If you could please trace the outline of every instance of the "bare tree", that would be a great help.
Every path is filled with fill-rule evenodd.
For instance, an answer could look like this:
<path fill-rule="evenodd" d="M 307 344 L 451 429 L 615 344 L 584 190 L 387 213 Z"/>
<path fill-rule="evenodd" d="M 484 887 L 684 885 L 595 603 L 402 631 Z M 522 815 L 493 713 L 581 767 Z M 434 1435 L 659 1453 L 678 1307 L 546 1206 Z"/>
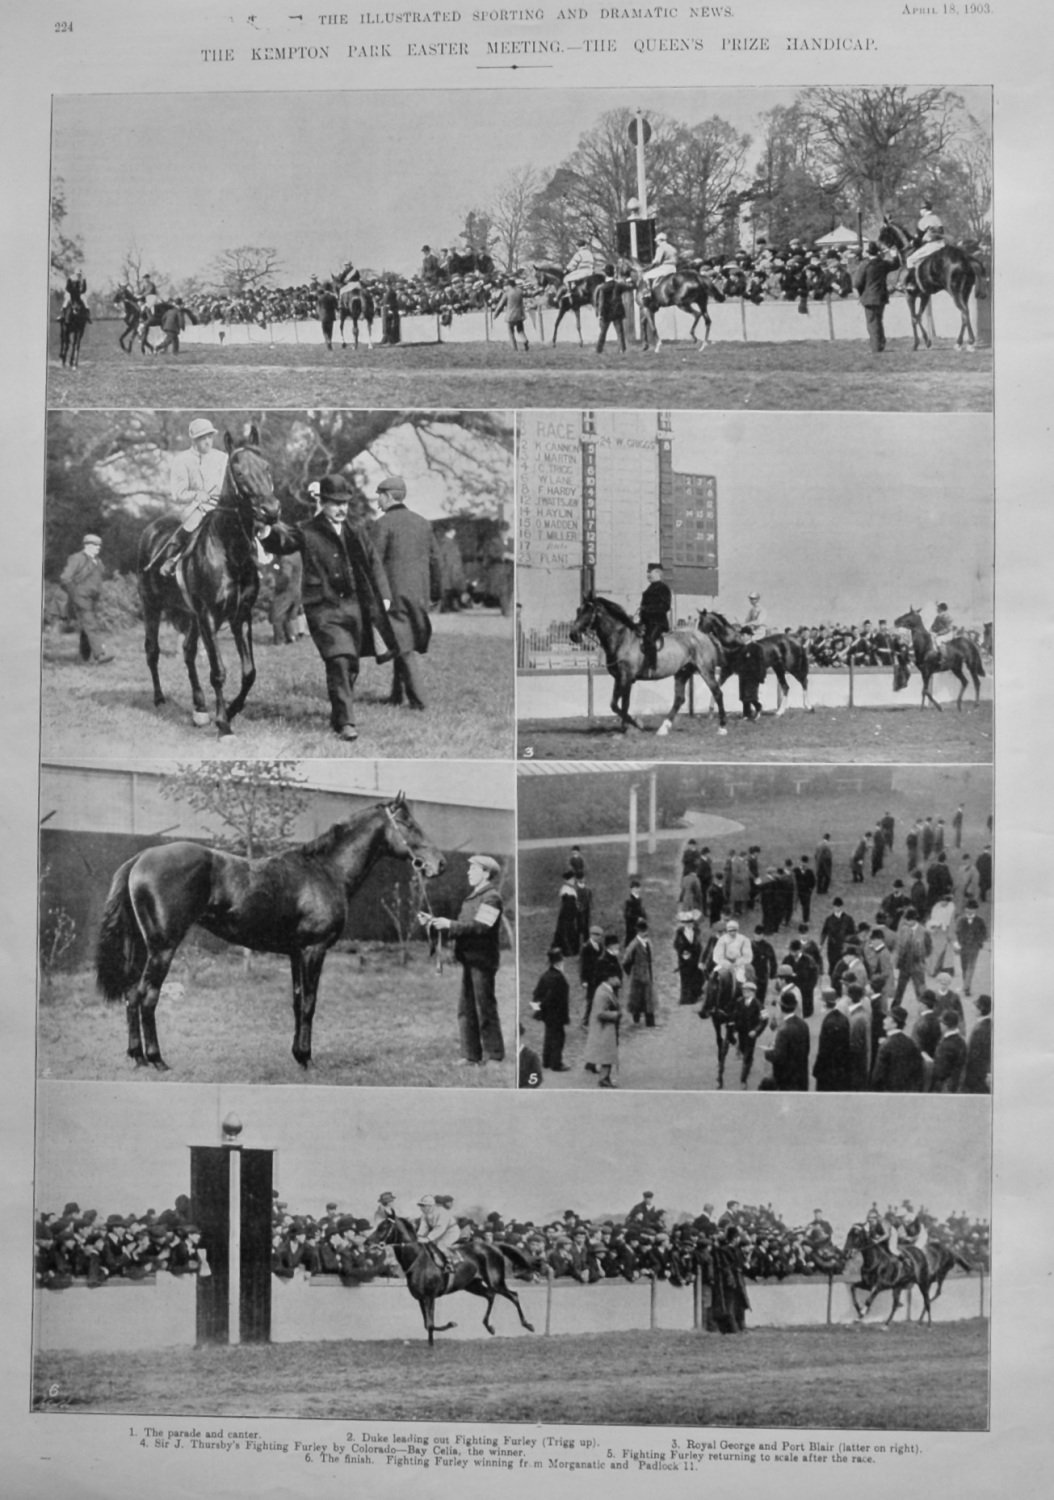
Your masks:
<path fill-rule="evenodd" d="M 530 252 L 528 238 L 532 206 L 542 186 L 542 177 L 536 168 L 528 166 L 511 171 L 501 184 L 489 211 L 495 237 L 495 251 L 501 268 L 507 270 L 517 269 Z"/>
<path fill-rule="evenodd" d="M 68 235 L 64 227 L 68 214 L 65 182 L 60 176 L 53 181 L 50 204 L 50 256 L 51 278 L 54 286 L 61 288 L 70 274 L 82 268 L 84 259 L 83 242 L 81 236 Z"/>
<path fill-rule="evenodd" d="M 276 248 L 244 245 L 222 251 L 207 270 L 206 278 L 212 288 L 221 295 L 239 297 L 252 290 L 265 288 L 281 267 Z"/>

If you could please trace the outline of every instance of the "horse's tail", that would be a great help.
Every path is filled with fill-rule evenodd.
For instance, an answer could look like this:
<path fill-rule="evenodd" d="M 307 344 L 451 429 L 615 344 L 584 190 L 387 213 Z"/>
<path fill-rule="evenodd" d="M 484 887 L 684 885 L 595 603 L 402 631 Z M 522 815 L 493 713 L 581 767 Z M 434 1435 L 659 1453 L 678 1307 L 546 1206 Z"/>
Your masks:
<path fill-rule="evenodd" d="M 985 263 L 978 255 L 969 255 L 967 259 L 969 265 L 975 276 L 975 296 L 978 301 L 987 299 L 989 295 L 989 273 Z"/>
<path fill-rule="evenodd" d="M 500 1240 L 495 1246 L 516 1276 L 530 1277 L 541 1269 L 539 1263 L 534 1259 L 528 1256 L 516 1246 Z"/>
<path fill-rule="evenodd" d="M 107 1000 L 123 999 L 131 985 L 139 980 L 147 959 L 146 945 L 133 909 L 129 893 L 129 877 L 137 856 L 124 863 L 114 875 L 105 905 L 96 946 L 95 961 L 97 986 Z"/>

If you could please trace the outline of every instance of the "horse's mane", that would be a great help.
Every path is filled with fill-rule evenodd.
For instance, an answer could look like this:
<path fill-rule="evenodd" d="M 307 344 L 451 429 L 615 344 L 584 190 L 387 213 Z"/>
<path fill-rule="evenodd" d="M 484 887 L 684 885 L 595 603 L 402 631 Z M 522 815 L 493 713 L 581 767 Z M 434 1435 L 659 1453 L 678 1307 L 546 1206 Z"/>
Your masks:
<path fill-rule="evenodd" d="M 730 622 L 724 615 L 716 610 L 704 610 L 699 611 L 700 619 L 704 613 L 708 618 L 717 622 L 723 627 L 728 628 L 732 628 Z"/>
<path fill-rule="evenodd" d="M 614 618 L 616 622 L 635 631 L 637 628 L 636 624 L 624 608 L 616 602 L 601 596 L 594 596 L 592 603 L 596 606 L 602 608 Z"/>
<path fill-rule="evenodd" d="M 314 839 L 300 846 L 296 852 L 302 855 L 325 857 L 335 852 L 342 843 L 353 826 L 364 825 L 372 818 L 385 810 L 385 804 L 379 803 L 352 816 L 348 819 L 334 825 Z"/>

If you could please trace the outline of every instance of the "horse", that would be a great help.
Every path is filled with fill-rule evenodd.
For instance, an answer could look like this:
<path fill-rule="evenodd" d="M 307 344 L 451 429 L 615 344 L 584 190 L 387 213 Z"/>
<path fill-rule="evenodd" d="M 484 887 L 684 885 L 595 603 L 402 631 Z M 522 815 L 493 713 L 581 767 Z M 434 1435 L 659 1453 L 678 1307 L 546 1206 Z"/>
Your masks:
<path fill-rule="evenodd" d="M 555 345 L 560 324 L 568 311 L 574 314 L 580 347 L 583 343 L 580 314 L 582 307 L 592 307 L 593 295 L 596 289 L 605 279 L 602 273 L 594 272 L 584 279 L 573 282 L 569 287 L 564 285 L 564 271 L 554 263 L 537 263 L 532 266 L 535 278 L 541 287 L 550 289 L 557 311 L 551 343 Z"/>
<path fill-rule="evenodd" d="M 904 287 L 907 296 L 914 340 L 913 349 L 918 351 L 920 334 L 927 350 L 931 347 L 931 338 L 922 320 L 934 294 L 943 291 L 949 294 L 960 314 L 961 322 L 956 348 L 961 352 L 965 348 L 971 352 L 976 342 L 969 311 L 969 297 L 975 290 L 979 301 L 987 297 L 987 268 L 978 256 L 953 245 L 946 244 L 929 254 L 913 267 L 908 267 L 908 255 L 915 246 L 916 238 L 907 229 L 892 220 L 886 215 L 877 243 L 896 252 L 902 271 L 906 272 Z"/>
<path fill-rule="evenodd" d="M 342 347 L 347 347 L 344 338 L 345 321 L 351 320 L 354 348 L 359 347 L 359 324 L 361 320 L 365 324 L 367 347 L 371 352 L 373 347 L 372 326 L 375 315 L 375 305 L 373 296 L 367 288 L 356 282 L 343 287 L 339 295 L 340 317 L 340 334 Z"/>
<path fill-rule="evenodd" d="M 923 1302 L 923 1309 L 918 1321 L 932 1322 L 930 1287 L 933 1279 L 926 1251 L 914 1245 L 905 1246 L 895 1254 L 884 1245 L 875 1243 L 870 1239 L 866 1226 L 859 1222 L 850 1227 L 842 1253 L 844 1258 L 855 1252 L 861 1253 L 862 1261 L 859 1280 L 850 1284 L 850 1293 L 858 1318 L 863 1319 L 880 1293 L 888 1291 L 892 1294 L 892 1306 L 886 1324 L 891 1323 L 901 1303 L 902 1291 L 913 1286 L 918 1286 Z M 859 1289 L 869 1293 L 862 1309 L 856 1294 Z"/>
<path fill-rule="evenodd" d="M 745 718 L 755 719 L 761 716 L 760 689 L 770 668 L 778 680 L 776 717 L 784 715 L 789 695 L 788 676 L 793 676 L 802 687 L 804 710 L 814 712 L 808 693 L 809 660 L 806 649 L 793 637 L 784 633 L 776 633 L 753 640 L 744 640 L 737 627 L 718 612 L 704 610 L 699 613 L 699 629 L 721 644 L 726 656 L 726 678 L 734 673 L 739 675 L 741 701 Z"/>
<path fill-rule="evenodd" d="M 733 968 L 727 964 L 712 969 L 704 984 L 704 997 L 699 1013 L 702 1020 L 710 1019 L 714 1028 L 718 1057 L 717 1088 L 723 1090 L 725 1065 L 729 1051 L 737 1044 L 736 1023 L 739 1003 L 744 993 Z"/>
<path fill-rule="evenodd" d="M 112 878 L 101 921 L 95 956 L 97 986 L 107 1000 L 125 999 L 128 1028 L 128 1055 L 137 1065 L 168 1071 L 160 1051 L 155 1014 L 161 988 L 180 944 L 194 925 L 244 949 L 288 955 L 291 964 L 294 1020 L 293 1057 L 306 1070 L 312 1057 L 312 1024 L 325 955 L 344 933 L 351 899 L 365 883 L 374 865 L 384 856 L 410 861 L 421 883 L 442 872 L 446 861 L 419 827 L 402 792 L 393 800 L 356 812 L 312 841 L 275 855 L 252 860 L 186 841 L 148 847 L 121 865 Z"/>
<path fill-rule="evenodd" d="M 61 310 L 59 317 L 60 343 L 60 360 L 62 365 L 72 369 L 78 367 L 80 349 L 85 329 L 91 320 L 89 309 L 80 298 L 75 298 Z"/>
<path fill-rule="evenodd" d="M 710 278 L 692 269 L 678 270 L 661 278 L 656 282 L 648 282 L 643 269 L 632 264 L 630 270 L 635 282 L 637 302 L 655 340 L 655 353 L 661 349 L 662 341 L 658 334 L 655 316 L 659 308 L 670 307 L 694 314 L 689 333 L 690 338 L 702 351 L 708 345 L 712 323 L 708 310 L 708 301 L 724 302 L 725 296 Z M 700 342 L 695 331 L 701 319 L 705 325 L 704 339 Z"/>
<path fill-rule="evenodd" d="M 159 301 L 151 310 L 127 287 L 118 288 L 112 303 L 122 308 L 125 326 L 119 337 L 119 345 L 124 352 L 131 354 L 138 337 L 141 353 L 155 353 L 155 346 L 149 342 L 149 329 L 160 328 L 164 313 L 176 305 L 170 301 Z M 191 316 L 188 309 L 183 309 L 187 316 Z"/>
<path fill-rule="evenodd" d="M 199 727 L 210 723 L 197 671 L 196 658 L 199 638 L 205 646 L 215 698 L 215 723 L 220 736 L 231 735 L 231 720 L 241 711 L 255 680 L 252 634 L 252 611 L 259 589 L 255 530 L 279 520 L 279 504 L 273 490 L 270 467 L 259 451 L 258 431 L 254 425 L 245 443 L 235 446 L 228 432 L 224 436 L 229 459 L 217 507 L 205 517 L 171 577 L 163 577 L 157 565 L 160 553 L 179 526 L 177 518 L 159 518 L 144 528 L 138 548 L 137 573 L 145 627 L 145 652 L 153 684 L 155 708 L 166 702 L 159 675 L 159 627 L 163 616 L 184 636 L 183 655 L 193 697 L 193 722 Z M 223 697 L 226 674 L 218 642 L 218 631 L 225 622 L 231 627 L 241 663 L 241 684 L 238 694 L 228 704 Z"/>
<path fill-rule="evenodd" d="M 930 684 L 935 674 L 950 670 L 961 684 L 955 707 L 961 712 L 963 699 L 967 688 L 967 671 L 972 679 L 975 691 L 975 708 L 980 704 L 980 681 L 986 674 L 980 651 L 975 641 L 966 634 L 960 634 L 938 646 L 924 624 L 917 610 L 912 607 L 894 621 L 894 626 L 911 631 L 910 653 L 922 679 L 922 696 L 920 706 L 924 708 L 928 701 L 941 712 L 943 707 L 932 695 Z M 894 655 L 893 678 L 894 691 L 905 688 L 910 676 L 909 652 L 906 648 Z"/>
<path fill-rule="evenodd" d="M 930 1296 L 931 1305 L 941 1295 L 944 1282 L 949 1273 L 957 1267 L 970 1274 L 973 1268 L 960 1254 L 944 1244 L 928 1243 L 925 1247 L 925 1252 L 929 1266 L 931 1279 Z"/>
<path fill-rule="evenodd" d="M 645 667 L 644 647 L 639 629 L 622 607 L 610 600 L 589 593 L 580 606 L 570 632 L 570 640 L 578 645 L 586 632 L 595 634 L 604 651 L 607 669 L 614 681 L 611 709 L 619 718 L 621 731 L 642 727 L 628 710 L 633 685 L 639 680 L 656 680 L 673 676 L 675 685 L 673 704 L 656 732 L 661 737 L 667 736 L 683 704 L 688 680 L 697 673 L 708 687 L 719 716 L 719 735 L 727 734 L 727 721 L 721 688 L 723 657 L 720 647 L 708 637 L 691 628 L 680 628 L 666 633 L 656 654 L 656 668 Z"/>
<path fill-rule="evenodd" d="M 537 1268 L 517 1247 L 504 1242 L 488 1243 L 476 1239 L 469 1245 L 456 1247 L 456 1257 L 446 1269 L 441 1268 L 425 1244 L 420 1241 L 412 1224 L 405 1217 L 385 1217 L 369 1236 L 367 1242 L 390 1245 L 405 1276 L 410 1294 L 419 1304 L 430 1348 L 434 1347 L 434 1335 L 457 1326 L 454 1320 L 438 1326 L 435 1322 L 435 1305 L 438 1298 L 457 1291 L 466 1291 L 487 1301 L 482 1324 L 491 1336 L 496 1332 L 490 1320 L 495 1299 L 500 1296 L 511 1302 L 516 1309 L 522 1327 L 531 1332 L 536 1331 L 524 1314 L 518 1294 L 508 1286 L 506 1277 L 510 1269 L 521 1274 L 533 1273 Z"/>

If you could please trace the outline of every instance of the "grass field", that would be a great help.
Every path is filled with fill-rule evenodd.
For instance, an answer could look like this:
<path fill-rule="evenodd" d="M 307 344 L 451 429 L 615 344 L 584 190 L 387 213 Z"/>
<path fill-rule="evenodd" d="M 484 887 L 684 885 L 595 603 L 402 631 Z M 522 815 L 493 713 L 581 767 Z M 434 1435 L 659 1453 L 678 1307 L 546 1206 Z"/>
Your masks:
<path fill-rule="evenodd" d="M 53 1386 L 63 1409 L 75 1412 L 438 1422 L 536 1422 L 540 1423 L 975 1431 L 987 1428 L 988 1323 L 981 1319 L 926 1327 L 869 1325 L 751 1331 L 742 1337 L 656 1331 L 441 1343 L 430 1354 L 424 1341 L 291 1344 L 165 1351 L 163 1358 L 142 1354 L 43 1354 L 36 1359 L 33 1405 L 41 1406 Z"/>
<path fill-rule="evenodd" d="M 362 954 L 330 953 L 324 967 L 315 1017 L 313 1066 L 304 1071 L 291 1056 L 293 1021 L 289 964 L 281 957 L 257 954 L 247 974 L 239 952 L 178 954 L 157 1010 L 160 1047 L 170 1072 L 135 1067 L 126 1055 L 127 1034 L 123 1004 L 108 1003 L 98 993 L 90 969 L 55 975 L 42 990 L 38 1024 L 38 1066 L 44 1078 L 183 1083 L 225 1082 L 412 1087 L 514 1087 L 513 1061 L 476 1068 L 459 1066 L 457 1007 L 461 978 L 460 966 L 448 961 L 440 975 L 423 950 L 403 968 L 394 950 L 375 944 Z M 508 1059 L 515 1056 L 515 975 L 511 957 L 506 954 L 496 984 Z"/>
<path fill-rule="evenodd" d="M 975 709 L 924 710 L 916 706 L 891 709 L 818 709 L 811 714 L 789 709 L 782 719 L 769 714 L 751 723 L 730 715 L 727 735 L 719 736 L 716 716 L 681 717 L 667 738 L 657 737 L 658 717 L 641 730 L 618 731 L 612 715 L 605 715 L 591 725 L 586 719 L 520 720 L 518 727 L 518 756 L 542 759 L 614 759 L 681 761 L 691 760 L 757 762 L 770 760 L 828 763 L 862 762 L 989 763 L 993 760 L 993 716 L 991 703 L 982 703 Z"/>
<path fill-rule="evenodd" d="M 897 774 L 893 790 L 856 791 L 840 788 L 837 772 L 798 795 L 752 796 L 706 808 L 741 824 L 743 832 L 716 838 L 691 827 L 691 811 L 679 836 L 659 841 L 654 855 L 640 846 L 638 860 L 653 947 L 658 1016 L 655 1028 L 636 1027 L 626 1019 L 621 1028 L 618 1085 L 624 1089 L 712 1089 L 716 1087 L 716 1047 L 712 1024 L 700 1020 L 692 1006 L 681 1007 L 673 946 L 682 842 L 692 831 L 701 845 L 710 845 L 715 870 L 721 871 L 729 850 L 760 844 L 762 867 L 812 852 L 822 832 L 831 832 L 835 870 L 829 896 L 813 898 L 810 931 L 815 938 L 838 895 L 853 919 L 872 921 L 879 903 L 897 877 L 907 882 L 904 834 L 915 816 L 943 816 L 948 824 L 959 799 L 966 803 L 963 848 L 976 855 L 989 838 L 985 820 L 991 807 L 991 775 L 985 768 L 967 772 L 917 768 Z M 563 811 L 550 848 L 520 848 L 518 863 L 520 966 L 527 1039 L 540 1053 L 544 1028 L 529 1016 L 527 1003 L 545 964 L 545 953 L 553 935 L 560 878 L 569 845 L 592 832 L 590 825 L 565 827 Z M 595 921 L 623 934 L 622 907 L 626 892 L 627 843 L 607 842 L 583 847 Z M 566 965 L 572 993 L 571 1018 L 564 1058 L 571 1072 L 545 1074 L 546 1089 L 595 1087 L 597 1080 L 580 1069 L 586 1035 L 580 1024 L 584 1007 L 575 958 Z M 896 819 L 895 848 L 879 876 L 852 885 L 848 863 L 855 843 L 888 809 Z M 973 993 L 991 992 L 991 947 L 981 953 Z M 752 1091 L 769 1071 L 760 1052 L 766 1037 L 761 1038 L 748 1085 Z M 801 917 L 795 916 L 795 927 L 770 938 L 779 959 L 785 954 Z M 726 1089 L 740 1091 L 740 1062 L 732 1055 L 726 1066 Z M 751 938 L 761 915 L 758 908 L 741 917 L 742 930 Z M 823 1008 L 818 1001 L 810 1024 L 814 1050 Z M 917 1011 L 912 987 L 905 996 L 912 1023 Z M 981 909 L 991 937 L 992 907 L 987 902 Z M 975 1014 L 967 1001 L 967 1026 L 974 1025 Z M 594 794 L 602 777 L 588 777 Z"/>
<path fill-rule="evenodd" d="M 356 353 L 306 345 L 187 345 L 178 358 L 127 356 L 117 348 L 118 325 L 98 324 L 87 331 L 80 368 L 71 372 L 50 361 L 48 404 L 55 407 L 414 407 L 493 408 L 598 406 L 616 408 L 967 411 L 991 411 L 993 396 L 992 350 L 964 356 L 948 342 L 929 352 L 913 353 L 908 339 L 893 340 L 880 361 L 870 354 L 866 342 L 720 343 L 701 351 L 685 343 L 667 344 L 657 357 L 632 349 L 625 357 L 611 351 L 599 358 L 589 344 L 532 345 L 529 354 L 515 354 L 505 342 L 466 344 L 413 344 Z"/>
<path fill-rule="evenodd" d="M 117 660 L 105 666 L 83 666 L 77 656 L 77 636 L 48 630 L 43 645 L 41 745 L 43 754 L 86 758 L 119 754 L 146 757 L 196 757 L 223 754 L 266 758 L 352 756 L 415 758 L 509 758 L 513 752 L 514 677 L 511 621 L 496 612 L 435 615 L 432 645 L 421 666 L 429 709 L 421 715 L 384 703 L 391 686 L 391 667 L 365 663 L 356 695 L 359 741 L 347 745 L 330 732 L 323 665 L 309 638 L 287 647 L 256 643 L 257 678 L 244 712 L 234 721 L 234 735 L 221 742 L 213 726 L 193 727 L 190 690 L 176 632 L 163 628 L 160 673 L 168 703 L 155 710 L 140 628 L 129 628 L 107 638 Z M 225 630 L 221 638 L 228 675 L 228 698 L 236 692 L 240 669 L 231 637 Z M 199 651 L 199 670 L 208 702 L 212 701 L 204 655 Z"/>

